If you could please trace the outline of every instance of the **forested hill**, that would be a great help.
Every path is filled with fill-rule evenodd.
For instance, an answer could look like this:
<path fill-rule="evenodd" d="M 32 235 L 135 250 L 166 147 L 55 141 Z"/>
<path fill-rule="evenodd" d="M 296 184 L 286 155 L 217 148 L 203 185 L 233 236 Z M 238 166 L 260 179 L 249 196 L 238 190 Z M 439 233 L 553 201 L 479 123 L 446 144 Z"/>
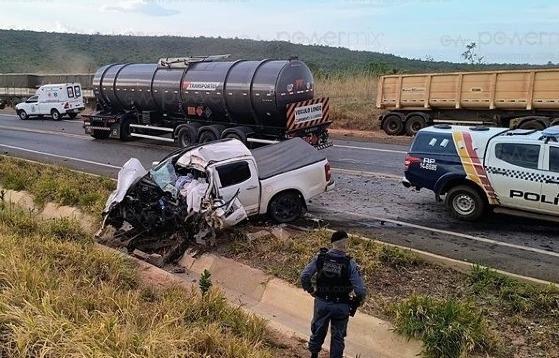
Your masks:
<path fill-rule="evenodd" d="M 18 72 L 35 73 L 72 72 L 93 72 L 101 65 L 118 62 L 142 62 L 153 63 L 163 57 L 175 57 L 191 55 L 230 54 L 233 59 L 287 58 L 291 56 L 297 56 L 308 64 L 315 73 L 352 72 L 361 72 L 365 71 L 377 74 L 399 72 L 411 73 L 415 72 L 464 70 L 525 67 L 525 65 L 490 65 L 474 66 L 457 63 L 415 60 L 377 52 L 355 51 L 343 48 L 295 44 L 279 41 L 261 41 L 238 39 L 195 37 L 100 35 L 94 35 L 7 30 L 0 30 L 0 73 Z"/>

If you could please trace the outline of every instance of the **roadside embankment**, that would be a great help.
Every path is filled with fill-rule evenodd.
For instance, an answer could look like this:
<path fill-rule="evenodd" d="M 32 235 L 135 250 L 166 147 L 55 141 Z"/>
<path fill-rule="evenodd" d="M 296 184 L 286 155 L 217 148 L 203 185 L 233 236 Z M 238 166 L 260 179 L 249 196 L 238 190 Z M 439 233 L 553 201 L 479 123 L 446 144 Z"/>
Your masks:
<path fill-rule="evenodd" d="M 534 357 L 538 356 L 559 357 L 559 289 L 555 286 L 543 286 L 524 283 L 486 268 L 475 266 L 465 273 L 430 263 L 422 259 L 415 253 L 352 236 L 350 248 L 350 253 L 360 265 L 370 294 L 361 311 L 394 323 L 397 332 L 406 336 L 418 338 L 423 341 L 425 355 L 456 357 L 463 355 L 488 355 L 498 357 Z M 245 238 L 220 247 L 218 252 L 222 255 L 261 269 L 270 274 L 297 285 L 299 274 L 304 266 L 317 252 L 319 247 L 327 247 L 330 233 L 325 230 L 312 232 L 290 232 L 284 230 L 270 234 L 249 235 Z"/>

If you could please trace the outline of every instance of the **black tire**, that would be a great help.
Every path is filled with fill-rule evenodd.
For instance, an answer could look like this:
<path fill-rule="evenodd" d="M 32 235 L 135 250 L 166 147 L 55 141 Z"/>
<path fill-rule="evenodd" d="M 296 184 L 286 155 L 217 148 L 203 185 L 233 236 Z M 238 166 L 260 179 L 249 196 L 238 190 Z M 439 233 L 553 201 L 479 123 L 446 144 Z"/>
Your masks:
<path fill-rule="evenodd" d="M 521 123 L 518 127 L 519 129 L 538 130 L 542 130 L 546 128 L 547 127 L 545 123 L 540 120 L 534 119 L 530 120 L 528 120 Z"/>
<path fill-rule="evenodd" d="M 189 125 L 184 126 L 180 127 L 176 135 L 176 144 L 182 148 L 190 147 L 197 144 L 197 129 Z"/>
<path fill-rule="evenodd" d="M 50 113 L 52 118 L 54 121 L 58 121 L 62 120 L 62 116 L 58 110 L 54 109 L 52 109 Z"/>
<path fill-rule="evenodd" d="M 125 116 L 121 118 L 120 123 L 120 140 L 125 141 L 129 141 L 133 139 L 131 135 L 130 127 L 131 119 L 129 116 Z"/>
<path fill-rule="evenodd" d="M 198 141 L 200 143 L 206 143 L 218 140 L 219 137 L 216 134 L 216 133 L 210 130 L 204 130 L 199 134 Z"/>
<path fill-rule="evenodd" d="M 400 116 L 399 116 L 395 114 L 389 114 L 383 119 L 382 124 L 382 128 L 385 132 L 387 134 L 393 136 L 402 134 L 404 130 L 404 124 Z"/>
<path fill-rule="evenodd" d="M 19 110 L 17 113 L 18 115 L 21 120 L 25 120 L 29 119 L 29 116 L 25 110 Z"/>
<path fill-rule="evenodd" d="M 477 190 L 468 185 L 460 185 L 450 189 L 446 195 L 445 200 L 445 204 L 451 216 L 454 218 L 466 221 L 476 221 L 484 214 L 487 208 L 487 203 Z"/>
<path fill-rule="evenodd" d="M 303 199 L 299 193 L 292 191 L 288 191 L 280 193 L 273 197 L 268 206 L 268 214 L 271 218 L 273 220 L 278 223 L 289 223 L 301 217 L 305 209 Z"/>
<path fill-rule="evenodd" d="M 76 113 L 68 113 L 68 115 L 70 119 L 74 119 L 76 118 L 78 114 Z"/>
<path fill-rule="evenodd" d="M 419 130 L 425 127 L 426 123 L 426 121 L 424 117 L 419 115 L 412 115 L 406 120 L 405 127 L 405 131 L 408 136 L 415 136 Z"/>
<path fill-rule="evenodd" d="M 245 128 L 239 127 L 234 127 L 236 128 L 231 128 L 224 131 L 223 132 L 221 136 L 222 139 L 236 139 L 240 141 L 245 144 L 247 144 L 247 132 Z"/>
<path fill-rule="evenodd" d="M 110 131 L 97 130 L 93 130 L 91 136 L 96 139 L 106 139 L 110 137 Z"/>

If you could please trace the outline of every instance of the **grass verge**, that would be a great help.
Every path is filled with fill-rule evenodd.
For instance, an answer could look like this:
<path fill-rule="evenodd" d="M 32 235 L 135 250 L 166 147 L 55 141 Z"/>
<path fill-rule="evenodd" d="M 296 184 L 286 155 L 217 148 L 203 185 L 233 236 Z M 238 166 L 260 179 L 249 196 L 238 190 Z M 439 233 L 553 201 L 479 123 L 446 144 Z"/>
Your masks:
<path fill-rule="evenodd" d="M 116 186 L 114 182 L 105 177 L 98 177 L 76 172 L 66 168 L 58 166 L 43 165 L 6 156 L 0 156 L 0 185 L 6 189 L 20 191 L 27 191 L 34 195 L 37 204 L 42 205 L 49 202 L 77 207 L 93 215 L 99 215 L 103 209 L 106 199 Z"/>
<path fill-rule="evenodd" d="M 376 108 L 376 97 L 378 80 L 377 76 L 365 74 L 354 74 L 356 75 L 322 76 L 316 78 L 316 87 L 317 97 L 330 97 L 330 117 L 333 121 L 332 128 L 359 130 L 379 130 L 379 124 L 378 117 L 381 111 Z"/>
<path fill-rule="evenodd" d="M 369 292 L 368 298 L 361 310 L 393 322 L 397 331 L 407 336 L 420 338 L 424 343 L 426 357 L 461 357 L 465 355 L 477 355 L 497 357 L 559 357 L 559 290 L 555 287 L 542 288 L 522 283 L 485 268 L 474 267 L 468 275 L 424 262 L 411 252 L 351 237 L 350 253 L 359 264 Z M 221 248 L 219 253 L 258 268 L 297 285 L 300 272 L 321 247 L 328 247 L 330 234 L 325 231 L 294 234 L 289 238 L 280 239 L 272 235 L 250 240 L 239 238 L 230 245 Z"/>
<path fill-rule="evenodd" d="M 0 355 L 10 357 L 65 357 L 69 356 L 152 357 L 272 357 L 275 349 L 270 344 L 265 322 L 228 304 L 220 292 L 211 290 L 203 296 L 196 291 L 188 292 L 181 288 L 155 289 L 143 285 L 139 278 L 134 264 L 126 257 L 96 247 L 90 237 L 81 232 L 77 223 L 67 220 L 37 221 L 30 213 L 3 204 L 0 208 Z"/>

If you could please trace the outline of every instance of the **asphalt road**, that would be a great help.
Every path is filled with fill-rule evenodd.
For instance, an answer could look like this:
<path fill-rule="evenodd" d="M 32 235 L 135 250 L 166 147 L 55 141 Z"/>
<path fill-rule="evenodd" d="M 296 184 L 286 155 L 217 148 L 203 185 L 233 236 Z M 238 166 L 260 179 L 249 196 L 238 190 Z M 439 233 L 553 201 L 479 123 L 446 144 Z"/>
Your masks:
<path fill-rule="evenodd" d="M 416 192 L 402 187 L 397 178 L 401 175 L 406 146 L 348 140 L 335 140 L 335 146 L 324 150 L 335 171 L 336 189 L 313 200 L 309 206 L 310 214 L 326 221 L 330 227 L 343 227 L 390 242 L 521 274 L 557 282 L 559 281 L 559 229 L 556 224 L 492 214 L 482 221 L 474 224 L 461 222 L 449 218 L 443 205 L 435 202 L 433 194 L 426 191 Z M 119 167 L 131 157 L 136 157 L 147 167 L 175 148 L 152 141 L 134 141 L 125 143 L 115 140 L 96 140 L 84 134 L 79 120 L 55 122 L 48 120 L 35 120 L 21 121 L 13 115 L 0 114 L 0 152 L 6 154 L 44 162 L 57 163 L 88 172 L 116 177 Z"/>

